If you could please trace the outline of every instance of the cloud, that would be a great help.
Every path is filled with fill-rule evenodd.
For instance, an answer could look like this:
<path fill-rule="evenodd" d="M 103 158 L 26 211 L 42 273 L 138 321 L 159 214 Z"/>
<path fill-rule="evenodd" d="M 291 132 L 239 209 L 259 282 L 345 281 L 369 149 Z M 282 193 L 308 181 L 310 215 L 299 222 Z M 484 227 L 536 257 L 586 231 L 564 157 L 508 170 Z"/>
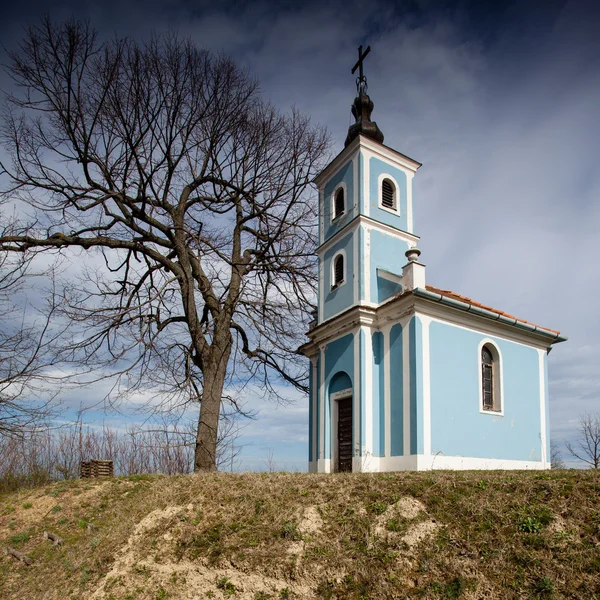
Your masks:
<path fill-rule="evenodd" d="M 49 7 L 59 18 L 74 9 L 81 16 L 89 15 L 105 34 L 113 30 L 137 36 L 171 27 L 191 36 L 200 46 L 227 52 L 259 77 L 264 94 L 284 110 L 293 104 L 330 128 L 338 151 L 343 145 L 355 90 L 351 69 L 359 43 L 373 46 L 365 67 L 375 108 L 373 116 L 386 136 L 385 143 L 425 163 L 415 177 L 415 218 L 429 283 L 453 290 L 545 326 L 563 330 L 570 340 L 557 346 L 549 356 L 549 385 L 552 435 L 567 440 L 576 434 L 578 413 L 599 410 L 600 323 L 595 300 L 600 293 L 597 259 L 600 254 L 600 173 L 597 167 L 600 95 L 598 21 L 598 4 L 587 1 L 539 3 L 492 9 L 474 2 L 457 5 L 420 2 L 409 8 L 388 3 L 283 3 L 276 8 L 268 3 L 170 3 L 111 3 L 62 4 Z M 248 392 L 248 405 L 260 408 L 260 415 L 243 433 L 258 447 L 273 445 L 285 456 L 291 439 L 298 465 L 306 463 L 307 400 L 298 395 L 296 405 L 281 407 L 268 406 L 255 391 Z M 14 42 L 20 30 L 15 24 L 36 13 L 35 5 L 12 6 L 0 27 L 6 45 Z"/>

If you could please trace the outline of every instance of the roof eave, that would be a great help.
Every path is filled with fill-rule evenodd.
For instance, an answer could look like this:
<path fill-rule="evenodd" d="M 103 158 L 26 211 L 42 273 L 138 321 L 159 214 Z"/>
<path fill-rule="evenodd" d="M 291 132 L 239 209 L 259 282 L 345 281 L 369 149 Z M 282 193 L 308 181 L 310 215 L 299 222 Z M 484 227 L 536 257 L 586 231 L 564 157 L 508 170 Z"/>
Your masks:
<path fill-rule="evenodd" d="M 551 344 L 563 342 L 569 339 L 558 332 L 552 331 L 544 328 L 515 318 L 511 318 L 496 312 L 490 311 L 470 303 L 461 301 L 421 288 L 416 288 L 412 290 L 412 295 L 431 301 L 436 302 L 449 307 L 474 314 L 506 325 L 515 327 L 521 330 L 540 335 L 550 339 Z"/>

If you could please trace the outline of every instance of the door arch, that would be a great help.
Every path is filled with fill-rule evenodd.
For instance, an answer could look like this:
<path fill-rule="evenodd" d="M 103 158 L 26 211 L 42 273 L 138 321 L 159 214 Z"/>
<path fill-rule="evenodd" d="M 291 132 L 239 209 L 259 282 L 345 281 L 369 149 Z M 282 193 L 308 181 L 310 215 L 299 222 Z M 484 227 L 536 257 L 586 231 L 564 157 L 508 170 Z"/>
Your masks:
<path fill-rule="evenodd" d="M 352 382 L 349 376 L 344 372 L 338 372 L 331 380 L 329 388 L 329 394 L 332 428 L 331 443 L 333 463 L 333 470 L 339 472 L 352 472 L 353 424 L 353 412 L 352 408 L 353 398 Z"/>

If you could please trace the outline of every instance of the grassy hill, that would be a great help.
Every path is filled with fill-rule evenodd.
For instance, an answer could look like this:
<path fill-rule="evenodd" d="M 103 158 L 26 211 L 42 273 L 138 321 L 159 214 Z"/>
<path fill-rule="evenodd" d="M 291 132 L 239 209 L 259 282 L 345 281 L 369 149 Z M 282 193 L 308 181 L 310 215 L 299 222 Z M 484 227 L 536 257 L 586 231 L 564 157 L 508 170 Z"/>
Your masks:
<path fill-rule="evenodd" d="M 318 475 L 302 474 L 217 474 L 169 477 L 141 476 L 103 480 L 77 480 L 0 496 L 0 542 L 32 557 L 31 567 L 3 554 L 0 558 L 0 599 L 41 599 L 86 598 L 102 600 L 217 599 L 274 600 L 312 598 L 376 599 L 389 598 L 435 598 L 444 599 L 563 598 L 600 599 L 600 472 L 565 471 L 561 472 L 456 472 Z M 64 543 L 56 547 L 43 537 L 46 529 L 63 537 Z"/>

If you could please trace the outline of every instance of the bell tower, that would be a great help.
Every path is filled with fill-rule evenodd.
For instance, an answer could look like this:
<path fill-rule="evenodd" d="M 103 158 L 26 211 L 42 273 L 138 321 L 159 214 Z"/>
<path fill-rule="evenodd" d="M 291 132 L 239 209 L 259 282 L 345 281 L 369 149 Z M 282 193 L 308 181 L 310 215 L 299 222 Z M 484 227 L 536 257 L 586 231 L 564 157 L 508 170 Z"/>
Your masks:
<path fill-rule="evenodd" d="M 368 86 L 363 71 L 363 61 L 369 52 L 369 46 L 363 54 L 362 45 L 359 49 L 359 59 L 352 72 L 359 70 L 357 81 L 357 94 L 351 108 L 355 121 L 349 128 L 344 149 L 324 170 L 316 179 L 319 195 L 319 276 L 318 323 L 322 323 L 357 305 L 376 306 L 401 291 L 402 268 L 406 263 L 405 251 L 416 246 L 418 239 L 414 232 L 412 201 L 412 181 L 420 163 L 384 145 L 384 136 L 376 122 L 371 120 L 374 104 L 367 92 Z"/>

